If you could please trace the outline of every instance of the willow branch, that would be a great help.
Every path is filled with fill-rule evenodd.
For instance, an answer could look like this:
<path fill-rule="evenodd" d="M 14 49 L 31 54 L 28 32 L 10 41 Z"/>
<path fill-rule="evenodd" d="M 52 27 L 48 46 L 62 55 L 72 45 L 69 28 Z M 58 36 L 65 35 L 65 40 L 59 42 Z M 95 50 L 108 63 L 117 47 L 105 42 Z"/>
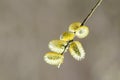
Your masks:
<path fill-rule="evenodd" d="M 100 4 L 101 4 L 102 0 L 99 0 L 96 4 L 91 10 L 89 14 L 87 16 L 83 21 L 81 25 L 82 26 L 86 23 L 84 22 L 88 22 L 86 21 L 91 17 L 93 13 Z M 61 54 L 62 56 L 64 54 L 66 49 L 73 40 L 69 40 L 71 41 L 68 41 L 67 46 L 66 44 L 65 48 Z"/>
<path fill-rule="evenodd" d="M 83 21 L 81 25 L 82 27 L 92 15 L 98 6 L 101 4 L 102 0 L 99 0 L 96 4 L 91 10 L 89 14 L 87 16 Z"/>

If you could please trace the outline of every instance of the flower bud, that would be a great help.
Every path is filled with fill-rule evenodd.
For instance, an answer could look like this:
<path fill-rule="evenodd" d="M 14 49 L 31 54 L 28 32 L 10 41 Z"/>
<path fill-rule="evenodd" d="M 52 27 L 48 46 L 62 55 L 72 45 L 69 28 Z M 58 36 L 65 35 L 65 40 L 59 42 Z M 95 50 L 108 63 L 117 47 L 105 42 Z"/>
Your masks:
<path fill-rule="evenodd" d="M 64 51 L 65 47 L 67 44 L 67 42 L 62 40 L 53 40 L 49 42 L 49 46 L 48 44 L 50 50 L 54 52 L 61 53 Z"/>
<path fill-rule="evenodd" d="M 79 38 L 85 38 L 89 33 L 89 28 L 86 26 L 82 26 L 76 30 L 76 36 Z"/>
<path fill-rule="evenodd" d="M 58 53 L 54 52 L 49 52 L 45 54 L 44 57 L 45 62 L 51 65 L 54 65 L 58 67 L 58 69 L 63 62 L 64 58 L 64 56 Z"/>
<path fill-rule="evenodd" d="M 85 55 L 84 49 L 83 48 L 80 42 L 78 41 L 75 41 L 71 42 L 71 43 L 69 47 L 69 51 L 73 57 L 75 59 L 79 61 L 79 60 L 84 59 Z"/>
<path fill-rule="evenodd" d="M 79 22 L 76 22 L 72 23 L 69 27 L 69 31 L 72 32 L 76 32 L 76 30 L 80 27 L 81 23 Z"/>
<path fill-rule="evenodd" d="M 60 40 L 67 41 L 73 40 L 75 36 L 75 34 L 71 32 L 65 32 L 60 36 Z"/>

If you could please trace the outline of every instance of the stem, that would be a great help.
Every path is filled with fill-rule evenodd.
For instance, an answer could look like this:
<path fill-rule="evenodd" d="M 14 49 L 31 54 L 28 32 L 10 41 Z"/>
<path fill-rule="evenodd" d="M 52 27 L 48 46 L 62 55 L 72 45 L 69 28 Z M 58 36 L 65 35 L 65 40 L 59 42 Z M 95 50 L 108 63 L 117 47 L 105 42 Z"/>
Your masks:
<path fill-rule="evenodd" d="M 66 49 L 73 40 L 69 40 L 71 41 L 68 41 L 67 45 L 65 46 L 64 51 L 60 54 L 63 55 L 65 53 Z"/>
<path fill-rule="evenodd" d="M 92 15 L 98 6 L 101 4 L 102 0 L 99 0 L 96 4 L 91 10 L 89 14 L 87 16 L 83 21 L 81 25 L 82 27 Z"/>

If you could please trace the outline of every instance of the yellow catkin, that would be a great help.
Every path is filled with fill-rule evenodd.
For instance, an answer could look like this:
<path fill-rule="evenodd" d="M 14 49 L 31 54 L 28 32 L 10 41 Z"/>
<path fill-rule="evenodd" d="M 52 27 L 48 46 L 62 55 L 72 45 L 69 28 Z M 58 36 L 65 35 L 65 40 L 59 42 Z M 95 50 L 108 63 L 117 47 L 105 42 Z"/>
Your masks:
<path fill-rule="evenodd" d="M 80 27 L 81 23 L 79 22 L 76 22 L 72 23 L 69 27 L 69 31 L 72 32 L 76 32 L 76 30 Z"/>
<path fill-rule="evenodd" d="M 82 26 L 76 30 L 76 36 L 79 38 L 85 38 L 89 33 L 89 28 L 86 26 Z"/>
<path fill-rule="evenodd" d="M 78 41 L 75 41 L 71 42 L 71 43 L 69 47 L 69 51 L 71 55 L 72 55 L 74 59 L 78 60 L 78 61 L 84 58 L 85 56 L 85 52 L 83 48 L 81 43 Z"/>
<path fill-rule="evenodd" d="M 74 39 L 75 35 L 73 32 L 65 32 L 60 36 L 60 40 L 69 41 Z"/>
<path fill-rule="evenodd" d="M 58 67 L 58 69 L 63 62 L 64 58 L 64 56 L 58 53 L 54 52 L 49 52 L 45 54 L 44 57 L 45 62 L 51 65 L 54 65 Z"/>
<path fill-rule="evenodd" d="M 50 41 L 48 45 L 50 50 L 54 52 L 61 53 L 64 51 L 65 47 L 67 44 L 67 42 L 62 40 L 53 40 L 51 41 Z"/>

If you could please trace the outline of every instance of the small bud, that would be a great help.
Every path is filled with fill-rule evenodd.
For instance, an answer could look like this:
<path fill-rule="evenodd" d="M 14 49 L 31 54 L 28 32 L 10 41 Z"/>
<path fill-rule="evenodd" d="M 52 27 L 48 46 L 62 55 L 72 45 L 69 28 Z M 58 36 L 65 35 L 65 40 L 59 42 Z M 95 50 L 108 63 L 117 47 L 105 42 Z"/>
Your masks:
<path fill-rule="evenodd" d="M 70 32 L 65 32 L 60 36 L 60 40 L 69 41 L 74 39 L 75 35 L 74 33 Z"/>
<path fill-rule="evenodd" d="M 81 27 L 77 29 L 76 34 L 77 37 L 80 38 L 85 38 L 89 33 L 89 28 L 86 26 L 81 26 Z"/>
<path fill-rule="evenodd" d="M 67 42 L 62 40 L 53 40 L 49 42 L 49 46 L 48 44 L 50 50 L 54 52 L 61 53 L 64 51 L 65 47 L 67 44 Z"/>
<path fill-rule="evenodd" d="M 80 42 L 78 41 L 75 41 L 71 42 L 69 49 L 70 52 L 74 59 L 75 59 L 79 61 L 79 60 L 84 59 L 85 55 L 84 49 L 83 48 Z"/>
<path fill-rule="evenodd" d="M 64 58 L 64 56 L 58 53 L 54 52 L 49 52 L 45 54 L 44 57 L 45 62 L 51 65 L 54 65 L 58 67 L 58 69 L 63 62 Z"/>
<path fill-rule="evenodd" d="M 69 31 L 72 32 L 76 32 L 76 30 L 80 27 L 81 23 L 79 22 L 76 22 L 72 23 L 69 27 Z"/>

